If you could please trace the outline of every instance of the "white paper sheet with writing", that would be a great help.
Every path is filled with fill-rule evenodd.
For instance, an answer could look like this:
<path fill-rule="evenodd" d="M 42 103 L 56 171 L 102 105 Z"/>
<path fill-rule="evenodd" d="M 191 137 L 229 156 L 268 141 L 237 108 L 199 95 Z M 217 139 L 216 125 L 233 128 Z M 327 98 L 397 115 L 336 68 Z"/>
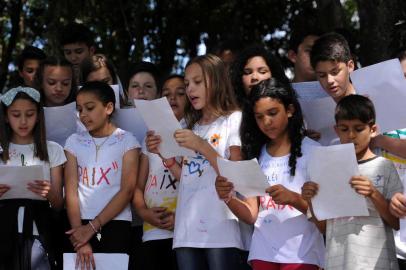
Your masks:
<path fill-rule="evenodd" d="M 103 253 L 93 253 L 94 258 L 96 267 L 97 270 L 127 270 L 128 268 L 129 257 L 127 254 L 109 253 L 111 254 Z M 76 270 L 82 268 L 75 268 L 76 258 L 76 253 L 63 253 L 63 270 Z"/>
<path fill-rule="evenodd" d="M 311 100 L 319 98 L 329 97 L 329 95 L 324 91 L 322 87 L 318 81 L 311 81 L 307 82 L 293 83 L 291 85 L 300 99 L 307 100 Z"/>
<path fill-rule="evenodd" d="M 334 116 L 336 103 L 334 101 L 331 97 L 326 97 L 324 98 L 320 98 L 309 100 L 299 99 L 305 121 L 306 121 L 306 128 L 316 131 L 321 133 L 321 137 L 318 142 L 323 145 L 328 145 L 335 144 L 337 136 L 334 130 L 335 121 Z"/>
<path fill-rule="evenodd" d="M 125 108 L 123 109 L 116 109 L 113 115 L 112 121 L 120 128 L 130 132 L 137 138 L 138 142 L 142 145 L 147 131 L 147 128 L 139 112 L 136 108 Z"/>
<path fill-rule="evenodd" d="M 77 118 L 76 104 L 77 103 L 73 102 L 63 106 L 51 107 L 44 107 L 45 122 L 46 130 L 46 134 L 47 140 L 55 141 L 63 147 L 67 138 L 71 135 L 76 132 L 77 128 Z"/>
<path fill-rule="evenodd" d="M 321 147 L 323 146 L 314 147 L 311 152 L 308 164 L 308 171 L 309 179 L 319 185 L 319 189 L 317 194 L 312 200 L 312 204 L 315 215 L 318 220 L 322 220 L 350 216 L 365 216 L 369 215 L 366 200 L 363 196 L 356 193 L 349 183 L 352 176 L 359 175 L 359 171 L 353 144 L 342 144 L 333 146 Z"/>
<path fill-rule="evenodd" d="M 0 165 L 0 183 L 7 185 L 11 188 L 0 197 L 0 200 L 7 199 L 27 199 L 44 200 L 46 199 L 38 195 L 27 189 L 27 184 L 36 180 L 44 180 L 44 170 L 43 166 L 39 165 L 31 166 L 22 166 Z"/>
<path fill-rule="evenodd" d="M 267 195 L 265 191 L 269 186 L 268 182 L 266 177 L 262 171 L 258 163 L 257 159 L 248 160 L 240 161 L 232 161 L 228 160 L 218 157 L 217 162 L 220 174 L 220 175 L 225 177 L 234 184 L 234 189 L 248 199 L 248 197 L 262 196 Z"/>
<path fill-rule="evenodd" d="M 160 145 L 160 151 L 161 155 L 165 158 L 169 158 L 177 156 L 195 156 L 195 152 L 189 149 L 187 149 L 178 145 L 174 138 L 174 134 L 177 129 L 182 129 L 181 125 L 175 116 L 167 100 L 168 99 L 164 97 L 162 98 L 149 101 L 145 100 L 134 100 L 134 104 L 139 111 L 145 122 L 149 130 L 154 130 L 156 134 L 161 136 L 162 141 Z"/>
<path fill-rule="evenodd" d="M 406 96 L 406 80 L 403 73 L 402 68 L 398 59 L 393 59 L 359 69 L 350 74 L 352 82 L 356 90 L 357 94 L 368 96 L 373 102 L 375 107 L 378 127 L 380 132 L 387 132 L 397 129 L 406 128 L 406 117 L 401 117 L 406 115 L 406 108 L 405 104 Z"/>

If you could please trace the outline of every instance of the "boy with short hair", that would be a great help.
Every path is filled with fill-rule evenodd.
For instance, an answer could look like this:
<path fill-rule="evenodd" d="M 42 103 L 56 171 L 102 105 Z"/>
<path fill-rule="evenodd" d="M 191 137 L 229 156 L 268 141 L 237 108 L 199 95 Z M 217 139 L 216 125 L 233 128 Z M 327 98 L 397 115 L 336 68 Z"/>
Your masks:
<path fill-rule="evenodd" d="M 337 102 L 345 96 L 355 93 L 355 90 L 350 81 L 350 74 L 354 69 L 354 65 L 348 43 L 342 35 L 335 33 L 327 33 L 316 40 L 312 48 L 310 56 L 312 66 L 315 70 L 317 79 L 325 91 Z"/>
<path fill-rule="evenodd" d="M 28 45 L 23 50 L 19 56 L 17 63 L 19 76 L 21 77 L 25 86 L 33 87 L 34 83 L 35 74 L 39 68 L 41 61 L 46 58 L 46 54 L 40 49 L 34 46 Z"/>
<path fill-rule="evenodd" d="M 355 151 L 359 166 L 360 175 L 352 177 L 349 183 L 357 193 L 366 197 L 368 206 L 369 216 L 363 217 L 348 217 L 332 219 L 319 222 L 314 217 L 310 219 L 319 225 L 325 225 L 326 231 L 326 269 L 398 269 L 395 246 L 392 229 L 399 230 L 399 220 L 389 212 L 389 201 L 396 192 L 403 192 L 403 187 L 396 170 L 391 161 L 374 154 L 369 146 L 370 141 L 376 130 L 374 106 L 368 98 L 360 95 L 350 95 L 343 98 L 338 102 L 335 113 L 336 124 L 335 129 L 342 143 L 354 143 Z M 317 194 L 318 188 L 317 184 L 313 182 L 306 182 L 302 188 L 302 197 L 311 203 L 311 198 Z"/>
<path fill-rule="evenodd" d="M 64 56 L 73 66 L 76 74 L 76 78 L 79 79 L 80 69 L 80 64 L 87 58 L 92 57 L 95 52 L 94 36 L 92 32 L 85 25 L 77 23 L 70 23 L 65 26 L 61 32 L 60 41 L 60 45 L 62 48 Z"/>

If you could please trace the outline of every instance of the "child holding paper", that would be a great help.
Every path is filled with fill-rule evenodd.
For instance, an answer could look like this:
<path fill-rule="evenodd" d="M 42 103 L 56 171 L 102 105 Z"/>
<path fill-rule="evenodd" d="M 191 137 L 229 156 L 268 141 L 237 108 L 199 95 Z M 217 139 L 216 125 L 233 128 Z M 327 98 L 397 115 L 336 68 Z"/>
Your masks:
<path fill-rule="evenodd" d="M 165 165 L 159 155 L 148 152 L 144 144 L 142 154 L 140 158 L 140 162 L 139 175 L 133 199 L 133 204 L 139 215 L 144 221 L 143 232 L 143 243 L 142 245 L 144 257 L 145 269 L 155 270 L 164 269 L 177 269 L 176 258 L 174 251 L 172 250 L 174 221 L 176 203 L 178 192 L 178 181 L 169 169 L 175 162 L 175 158 Z M 169 103 L 176 117 L 180 122 L 183 118 L 186 99 L 185 86 L 183 80 L 183 76 L 177 75 L 173 75 L 165 79 L 162 90 L 162 96 L 167 97 Z M 160 258 L 158 261 L 155 254 L 159 254 Z"/>
<path fill-rule="evenodd" d="M 217 155 L 233 160 L 241 160 L 240 143 L 238 132 L 241 121 L 241 113 L 238 109 L 228 76 L 225 64 L 216 56 L 208 54 L 194 58 L 186 65 L 185 76 L 186 94 L 189 101 L 186 106 L 185 113 L 185 119 L 189 129 L 177 130 L 174 135 L 180 146 L 196 151 L 196 156 L 185 156 L 181 164 L 171 159 L 163 161 L 176 178 L 180 180 L 175 222 L 174 243 L 179 269 L 186 270 L 203 269 L 218 270 L 237 269 L 239 262 L 239 251 L 242 247 L 238 220 L 221 200 L 215 195 L 215 181 L 218 170 L 217 165 Z M 150 152 L 159 153 L 160 137 L 149 132 L 145 141 Z"/>
<path fill-rule="evenodd" d="M 112 123 L 111 118 L 114 112 L 115 97 L 113 89 L 105 82 L 86 82 L 77 94 L 76 101 L 80 119 L 88 131 L 73 134 L 68 139 L 65 146 L 65 151 L 67 158 L 65 170 L 66 205 L 71 228 L 67 233 L 77 255 L 76 260 L 77 264 L 86 269 L 95 268 L 93 253 L 128 253 L 131 240 L 130 236 L 132 216 L 130 206 L 130 202 L 132 198 L 137 176 L 139 151 L 139 145 L 136 139 L 132 134 L 118 128 Z"/>
<path fill-rule="evenodd" d="M 342 143 L 354 143 L 356 155 L 359 165 L 360 175 L 351 177 L 349 184 L 357 193 L 366 197 L 370 216 L 364 217 L 350 217 L 333 219 L 321 222 L 325 225 L 327 250 L 326 269 L 335 267 L 341 269 L 398 269 L 395 246 L 392 229 L 399 229 L 399 220 L 389 212 L 389 201 L 396 192 L 402 192 L 403 188 L 397 172 L 391 161 L 375 155 L 369 147 L 370 141 L 376 130 L 374 106 L 368 98 L 358 95 L 351 95 L 341 99 L 337 105 L 335 114 L 336 124 L 335 129 Z M 302 189 L 302 197 L 311 204 L 311 198 L 317 194 L 318 187 L 316 183 L 306 182 Z M 316 223 L 319 223 L 314 217 L 310 219 Z"/>
<path fill-rule="evenodd" d="M 218 175 L 216 182 L 216 189 L 219 197 L 224 200 L 230 210 L 241 219 L 247 223 L 255 225 L 248 259 L 254 270 L 271 269 L 318 269 L 324 265 L 324 247 L 322 235 L 318 231 L 315 225 L 308 221 L 305 214 L 308 208 L 307 202 L 300 197 L 300 189 L 306 179 L 307 156 L 311 146 L 317 144 L 304 136 L 304 127 L 301 109 L 294 91 L 289 85 L 272 79 L 264 81 L 253 87 L 249 96 L 249 106 L 244 107 L 242 124 L 240 131 L 244 157 L 248 159 L 257 158 L 270 186 L 266 191 L 270 195 L 244 199 L 234 196 L 232 182 Z"/>
<path fill-rule="evenodd" d="M 0 227 L 0 269 L 55 269 L 55 242 L 51 235 L 52 227 L 52 209 L 59 209 L 63 208 L 62 181 L 63 165 L 66 160 L 62 147 L 55 143 L 45 139 L 45 123 L 43 111 L 40 101 L 40 94 L 37 90 L 27 87 L 19 87 L 8 90 L 1 98 L 1 105 L 4 119 L 1 123 L 1 129 L 6 132 L 2 140 L 2 148 L 1 161 L 2 165 L 24 166 L 43 165 L 44 179 L 35 180 L 27 186 L 28 190 L 44 198 L 44 200 L 20 199 L 14 199 L 0 200 L 0 214 L 1 218 Z M 0 198 L 10 190 L 7 185 L 0 185 Z"/>

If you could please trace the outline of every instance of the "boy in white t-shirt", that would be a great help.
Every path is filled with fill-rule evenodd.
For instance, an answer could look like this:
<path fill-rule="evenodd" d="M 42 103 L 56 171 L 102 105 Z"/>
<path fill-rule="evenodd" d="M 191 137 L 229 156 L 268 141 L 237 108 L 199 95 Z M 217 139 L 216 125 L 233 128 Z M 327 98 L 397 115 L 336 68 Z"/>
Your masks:
<path fill-rule="evenodd" d="M 335 129 L 342 143 L 354 143 L 355 149 L 361 175 L 352 177 L 349 183 L 357 193 L 366 197 L 370 216 L 362 217 L 348 217 L 332 219 L 325 221 L 317 221 L 314 217 L 310 219 L 326 230 L 326 269 L 398 269 L 392 228 L 397 230 L 399 226 L 399 220 L 389 212 L 389 201 L 396 192 L 402 192 L 403 188 L 397 172 L 392 162 L 374 154 L 369 146 L 371 138 L 376 131 L 375 112 L 372 102 L 366 97 L 358 95 L 350 95 L 340 100 L 337 105 L 335 114 L 336 122 Z M 318 186 L 313 182 L 306 182 L 302 189 L 302 196 L 311 203 L 310 199 L 317 194 Z"/>

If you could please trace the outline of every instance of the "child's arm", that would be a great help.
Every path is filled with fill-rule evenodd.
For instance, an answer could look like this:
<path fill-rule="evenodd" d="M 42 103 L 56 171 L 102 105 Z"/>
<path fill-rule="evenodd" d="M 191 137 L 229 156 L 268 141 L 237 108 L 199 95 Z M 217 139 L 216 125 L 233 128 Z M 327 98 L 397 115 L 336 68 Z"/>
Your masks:
<path fill-rule="evenodd" d="M 363 195 L 371 200 L 382 219 L 391 227 L 396 230 L 400 229 L 399 228 L 399 219 L 393 215 L 390 211 L 388 202 L 381 193 L 377 190 L 373 184 L 367 177 L 363 176 L 353 176 L 350 181 L 351 186 L 353 187 L 358 194 Z"/>
<path fill-rule="evenodd" d="M 145 142 L 146 142 L 147 150 L 152 153 L 158 154 L 166 165 L 167 167 L 175 178 L 179 181 L 180 179 L 182 167 L 176 160 L 175 158 L 166 159 L 162 157 L 159 151 L 159 146 L 161 142 L 161 139 L 159 135 L 154 135 L 154 131 L 148 131 L 146 135 Z"/>
<path fill-rule="evenodd" d="M 167 212 L 165 207 L 156 207 L 148 208 L 145 202 L 144 197 L 144 192 L 149 173 L 149 163 L 148 156 L 144 154 L 141 154 L 140 164 L 139 168 L 139 172 L 132 203 L 136 210 L 139 216 L 146 222 L 156 227 L 163 229 L 169 230 L 173 229 L 173 222 L 165 222 L 164 216 L 171 214 Z"/>
<path fill-rule="evenodd" d="M 391 213 L 395 216 L 399 218 L 405 217 L 406 215 L 406 198 L 404 194 L 397 192 L 399 193 L 395 193 L 391 199 L 391 201 L 389 207 Z"/>
<path fill-rule="evenodd" d="M 247 198 L 244 201 L 231 194 L 235 191 L 233 191 L 233 186 L 232 182 L 227 181 L 227 179 L 221 176 L 217 176 L 215 185 L 217 193 L 220 199 L 224 200 L 229 208 L 237 217 L 243 221 L 248 224 L 254 224 L 257 218 L 259 209 L 259 202 L 257 197 Z"/>
<path fill-rule="evenodd" d="M 278 204 L 283 205 L 289 205 L 295 208 L 301 212 L 305 214 L 306 214 L 308 208 L 308 204 L 307 201 L 302 198 L 301 195 L 286 188 L 282 185 L 278 184 L 279 185 L 274 185 L 266 189 L 266 192 L 271 196 L 273 201 Z"/>
<path fill-rule="evenodd" d="M 372 137 L 371 143 L 373 147 L 376 147 L 381 148 L 389 152 L 402 158 L 406 158 L 406 140 L 402 139 L 394 138 L 380 134 L 373 138 Z"/>
<path fill-rule="evenodd" d="M 315 182 L 308 181 L 307 183 L 306 181 L 302 187 L 302 191 L 301 195 L 303 199 L 307 201 L 309 208 L 311 212 L 311 217 L 309 220 L 314 223 L 319 230 L 322 234 L 325 234 L 326 230 L 326 222 L 325 220 L 321 221 L 317 220 L 316 216 L 314 214 L 311 202 L 311 199 L 317 194 L 318 190 L 318 186 Z"/>
<path fill-rule="evenodd" d="M 62 209 L 64 204 L 63 193 L 63 166 L 61 165 L 51 168 L 51 185 L 47 198 L 51 205 L 53 209 Z"/>
<path fill-rule="evenodd" d="M 0 184 L 0 197 L 10 189 L 10 188 L 9 186 L 4 184 Z"/>

